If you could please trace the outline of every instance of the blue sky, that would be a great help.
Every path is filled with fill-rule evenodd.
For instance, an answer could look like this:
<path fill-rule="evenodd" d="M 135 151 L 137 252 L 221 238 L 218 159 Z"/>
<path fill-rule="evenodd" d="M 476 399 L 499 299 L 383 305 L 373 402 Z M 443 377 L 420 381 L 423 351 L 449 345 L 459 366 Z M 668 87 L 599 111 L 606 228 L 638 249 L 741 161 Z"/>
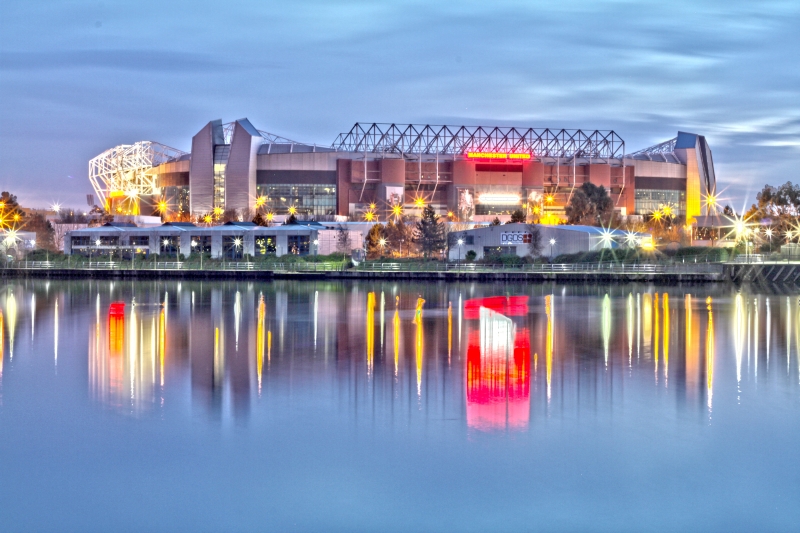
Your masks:
<path fill-rule="evenodd" d="M 0 188 L 17 193 L 24 205 L 44 206 L 56 200 L 78 208 L 92 190 L 87 178 L 87 160 L 113 145 L 151 139 L 188 151 L 191 136 L 209 120 L 248 117 L 258 128 L 301 141 L 328 144 L 355 122 L 409 122 L 617 130 L 631 151 L 674 137 L 678 130 L 705 134 L 713 150 L 718 182 L 737 209 L 766 183 L 800 182 L 800 1 L 607 2 L 566 0 L 555 2 L 315 1 L 249 2 L 161 1 L 28 1 L 0 3 Z"/>

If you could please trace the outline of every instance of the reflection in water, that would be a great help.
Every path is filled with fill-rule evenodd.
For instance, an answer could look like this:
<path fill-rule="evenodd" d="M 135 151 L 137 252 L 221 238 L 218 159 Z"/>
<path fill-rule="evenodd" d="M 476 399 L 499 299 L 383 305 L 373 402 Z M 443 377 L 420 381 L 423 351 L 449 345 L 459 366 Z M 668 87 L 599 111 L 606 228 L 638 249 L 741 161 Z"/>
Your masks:
<path fill-rule="evenodd" d="M 546 331 L 546 345 L 545 349 L 546 371 L 546 379 L 547 401 L 550 402 L 551 398 L 551 386 L 552 368 L 553 348 L 554 340 L 553 335 L 554 323 L 553 298 L 552 294 L 545 296 L 545 307 L 547 320 Z"/>
<path fill-rule="evenodd" d="M 78 291 L 60 283 L 14 288 L 0 298 L 0 356 L 0 374 L 6 385 L 15 375 L 12 365 L 28 358 L 9 357 L 15 328 L 27 331 L 27 321 L 39 316 L 33 343 L 52 341 L 56 365 L 59 357 L 59 331 L 85 331 L 89 342 L 68 350 L 88 350 L 88 387 L 92 398 L 121 412 L 136 414 L 184 398 L 213 419 L 229 416 L 244 421 L 254 404 L 263 406 L 286 390 L 333 387 L 333 401 L 356 412 L 389 413 L 410 423 L 422 416 L 464 421 L 466 427 L 482 430 L 524 428 L 539 416 L 550 416 L 560 411 L 627 401 L 630 380 L 653 387 L 653 370 L 682 407 L 704 411 L 726 400 L 726 386 L 741 398 L 780 379 L 796 384 L 800 375 L 800 354 L 790 338 L 800 334 L 800 319 L 793 300 L 709 291 L 715 298 L 691 288 L 670 288 L 669 294 L 644 287 L 529 287 L 514 295 L 490 285 L 419 285 L 406 290 L 392 283 L 347 284 L 274 282 L 269 284 L 185 284 L 181 292 L 168 283 L 105 284 L 94 282 Z M 716 338 L 714 321 L 723 323 L 726 334 Z M 16 339 L 15 351 L 23 354 L 27 339 Z M 393 312 L 383 304 L 388 297 L 396 300 Z M 284 337 L 272 346 L 272 332 Z M 180 395 L 181 387 L 191 387 L 190 394 Z"/>
<path fill-rule="evenodd" d="M 715 337 L 713 321 L 712 299 L 709 295 L 706 300 L 708 314 L 707 325 L 706 352 L 707 395 L 707 404 L 710 412 L 712 405 L 714 368 L 715 360 Z"/>
<path fill-rule="evenodd" d="M 608 358 L 609 342 L 611 330 L 611 305 L 609 295 L 606 293 L 603 299 L 602 306 L 602 331 L 604 351 L 604 357 L 605 365 L 608 366 Z"/>
<path fill-rule="evenodd" d="M 490 297 L 477 302 L 466 302 L 478 308 L 479 328 L 470 332 L 467 360 L 467 423 L 469 427 L 483 430 L 501 428 L 522 428 L 528 426 L 530 410 L 530 383 L 529 364 L 530 356 L 529 331 L 525 328 L 517 328 L 512 319 L 493 309 L 504 310 L 510 314 L 523 315 L 518 306 L 523 302 L 499 301 Z M 525 312 L 528 306 L 524 302 Z"/>
<path fill-rule="evenodd" d="M 16 299 L 13 292 L 9 291 L 6 296 L 6 319 L 8 331 L 9 349 L 9 361 L 13 360 L 14 352 L 14 347 L 15 333 L 17 318 L 17 306 Z"/>

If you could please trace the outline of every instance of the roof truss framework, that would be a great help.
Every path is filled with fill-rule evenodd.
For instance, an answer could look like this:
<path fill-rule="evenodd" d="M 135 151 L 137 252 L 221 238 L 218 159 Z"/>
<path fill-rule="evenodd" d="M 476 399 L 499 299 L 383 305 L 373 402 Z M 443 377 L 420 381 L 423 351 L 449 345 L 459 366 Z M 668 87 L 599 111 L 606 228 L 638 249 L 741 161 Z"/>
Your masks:
<path fill-rule="evenodd" d="M 625 158 L 662 162 L 670 162 L 675 163 L 680 162 L 674 152 L 677 140 L 677 137 L 663 142 L 635 152 L 631 154 L 626 154 Z"/>
<path fill-rule="evenodd" d="M 443 154 L 458 155 L 472 151 L 518 153 L 531 153 L 534 157 L 565 158 L 575 157 L 599 159 L 621 158 L 624 153 L 625 142 L 612 130 L 600 131 L 533 129 L 520 129 L 512 127 L 502 127 L 390 124 L 366 124 L 356 123 L 349 132 L 340 134 L 332 146 L 336 151 L 407 154 Z"/>
<path fill-rule="evenodd" d="M 120 145 L 105 151 L 89 161 L 89 179 L 102 205 L 106 204 L 107 199 L 111 192 L 120 191 L 131 197 L 141 195 L 150 195 L 158 193 L 157 176 L 147 171 L 154 167 L 179 157 L 186 153 L 159 143 L 148 141 L 141 141 L 130 145 Z"/>

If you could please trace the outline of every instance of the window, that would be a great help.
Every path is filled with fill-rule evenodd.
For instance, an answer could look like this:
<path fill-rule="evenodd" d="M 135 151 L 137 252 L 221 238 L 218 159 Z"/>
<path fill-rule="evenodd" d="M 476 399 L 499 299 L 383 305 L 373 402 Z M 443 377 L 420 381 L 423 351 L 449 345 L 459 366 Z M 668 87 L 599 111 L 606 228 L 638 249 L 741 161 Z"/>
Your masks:
<path fill-rule="evenodd" d="M 491 256 L 508 255 L 517 255 L 517 246 L 508 246 L 490 247 L 486 246 L 488 247 L 484 247 L 484 256 L 487 257 Z"/>
<path fill-rule="evenodd" d="M 255 252 L 258 255 L 276 254 L 276 236 L 264 236 L 256 239 L 255 243 L 256 245 Z"/>
<path fill-rule="evenodd" d="M 193 236 L 191 242 L 191 253 L 211 254 L 211 244 L 212 236 Z"/>
<path fill-rule="evenodd" d="M 287 251 L 289 254 L 298 255 L 308 255 L 310 247 L 310 237 L 307 235 L 298 235 L 296 236 L 288 236 Z"/>
<path fill-rule="evenodd" d="M 173 256 L 177 257 L 179 250 L 179 236 L 160 236 L 159 239 L 160 250 L 160 254 L 168 256 Z"/>
<path fill-rule="evenodd" d="M 228 259 L 235 260 L 242 259 L 244 252 L 244 239 L 243 235 L 226 235 L 222 237 L 223 253 L 224 257 Z"/>
<path fill-rule="evenodd" d="M 72 247 L 82 247 L 91 245 L 90 238 L 89 236 L 71 236 L 71 243 Z"/>
<path fill-rule="evenodd" d="M 645 189 L 636 189 L 635 194 L 635 213 L 640 214 L 648 214 L 656 211 L 660 209 L 665 205 L 669 205 L 673 208 L 673 213 L 677 216 L 685 214 L 685 191 L 671 190 Z"/>
<path fill-rule="evenodd" d="M 474 245 L 474 235 L 463 235 L 454 233 L 450 233 L 448 236 L 449 246 L 458 246 L 458 240 L 461 239 L 463 245 Z"/>
<path fill-rule="evenodd" d="M 230 145 L 219 145 L 214 147 L 214 160 L 213 169 L 214 173 L 213 184 L 213 204 L 214 208 L 220 207 L 225 210 L 225 191 L 226 171 L 230 150 Z"/>
<path fill-rule="evenodd" d="M 149 246 L 149 236 L 130 236 L 130 246 Z"/>
<path fill-rule="evenodd" d="M 264 197 L 263 211 L 281 215 L 289 214 L 289 208 L 293 206 L 297 215 L 334 215 L 336 210 L 336 186 L 331 184 L 279 184 L 275 185 L 257 185 L 257 197 Z"/>
<path fill-rule="evenodd" d="M 100 242 L 100 246 L 119 246 L 119 236 L 105 236 L 100 236 L 99 238 Z"/>

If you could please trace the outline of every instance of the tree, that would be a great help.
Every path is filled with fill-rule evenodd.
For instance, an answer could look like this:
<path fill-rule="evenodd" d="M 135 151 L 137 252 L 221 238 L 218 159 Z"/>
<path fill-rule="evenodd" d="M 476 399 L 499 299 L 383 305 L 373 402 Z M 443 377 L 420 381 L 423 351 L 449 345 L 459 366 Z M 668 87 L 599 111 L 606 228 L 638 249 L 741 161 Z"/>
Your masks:
<path fill-rule="evenodd" d="M 294 214 L 290 214 L 290 216 L 285 220 L 284 225 L 290 225 L 299 223 L 297 218 Z"/>
<path fill-rule="evenodd" d="M 726 205 L 723 210 L 723 214 L 726 216 L 730 217 L 734 217 L 736 216 L 734 211 L 731 207 L 730 205 Z"/>
<path fill-rule="evenodd" d="M 439 254 L 445 247 L 445 240 L 444 229 L 439 217 L 431 206 L 427 205 L 423 211 L 421 217 L 416 226 L 415 237 L 416 242 L 418 243 L 425 258 L 429 258 L 433 254 Z"/>
<path fill-rule="evenodd" d="M 531 240 L 529 244 L 529 254 L 533 257 L 537 257 L 540 255 L 543 248 L 544 247 L 543 238 L 538 224 L 528 224 L 527 229 L 531 235 Z"/>
<path fill-rule="evenodd" d="M 39 248 L 55 252 L 56 248 L 54 236 L 55 232 L 53 227 L 47 219 L 41 214 L 36 213 L 30 216 L 26 221 L 24 230 L 36 233 L 36 243 Z"/>
<path fill-rule="evenodd" d="M 20 226 L 24 213 L 20 208 L 16 196 L 4 190 L 0 195 L 0 229 L 16 228 Z"/>
<path fill-rule="evenodd" d="M 499 217 L 496 217 L 492 220 L 491 225 L 496 226 L 502 225 L 500 220 Z"/>
<path fill-rule="evenodd" d="M 590 183 L 584 183 L 580 188 L 575 190 L 566 209 L 569 224 L 592 225 L 608 225 L 613 215 L 613 203 L 607 191 L 602 185 L 598 186 Z"/>
<path fill-rule="evenodd" d="M 407 255 L 410 255 L 410 249 L 413 238 L 414 229 L 410 225 L 406 223 L 404 217 L 399 217 L 395 220 L 390 220 L 385 229 L 390 248 L 393 252 L 396 251 L 398 255 L 402 257 L 404 244 Z"/>
<path fill-rule="evenodd" d="M 382 256 L 385 250 L 386 238 L 386 228 L 381 224 L 375 224 L 370 229 L 366 238 L 366 249 L 367 259 L 376 259 Z M 383 240 L 383 246 L 381 243 Z"/>
<path fill-rule="evenodd" d="M 344 226 L 340 225 L 337 229 L 336 241 L 337 251 L 338 252 L 345 255 L 351 252 L 352 245 L 350 233 Z"/>
<path fill-rule="evenodd" d="M 518 210 L 513 211 L 511 215 L 510 221 L 508 223 L 526 223 L 526 214 L 520 209 L 516 209 Z"/>

